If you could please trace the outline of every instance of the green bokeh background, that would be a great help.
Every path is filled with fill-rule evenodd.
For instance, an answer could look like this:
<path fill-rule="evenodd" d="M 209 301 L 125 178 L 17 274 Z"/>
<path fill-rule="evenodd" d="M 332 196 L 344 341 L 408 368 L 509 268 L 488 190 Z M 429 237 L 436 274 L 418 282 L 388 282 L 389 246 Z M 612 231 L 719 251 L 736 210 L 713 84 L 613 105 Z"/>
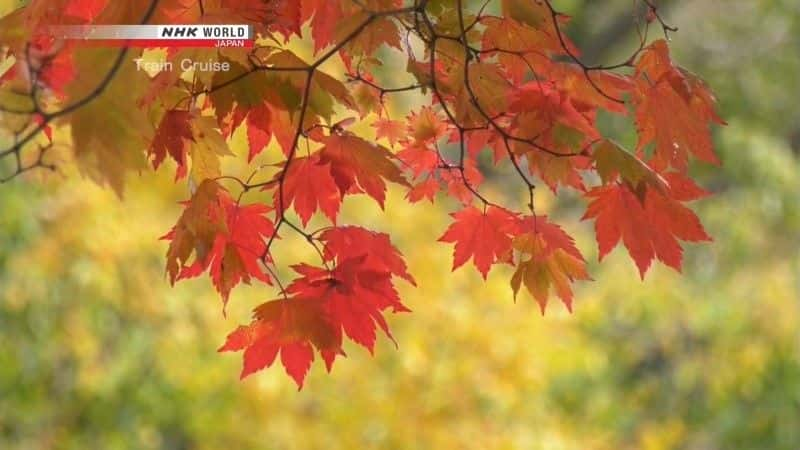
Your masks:
<path fill-rule="evenodd" d="M 348 203 L 345 220 L 390 232 L 407 258 L 420 287 L 403 286 L 402 293 L 413 313 L 389 318 L 400 349 L 383 339 L 373 356 L 351 345 L 330 376 L 316 363 L 301 392 L 277 366 L 239 382 L 239 356 L 215 353 L 228 331 L 248 320 L 250 308 L 274 295 L 261 287 L 241 288 L 234 292 L 226 318 L 206 278 L 170 287 L 163 274 L 165 243 L 157 240 L 174 222 L 187 187 L 173 184 L 167 171 L 145 174 L 131 182 L 125 200 L 75 176 L 53 182 L 22 180 L 0 187 L 0 449 L 688 449 L 800 449 L 800 155 L 800 4 L 795 0 L 700 0 L 665 2 L 665 17 L 682 28 L 671 43 L 676 60 L 705 78 L 716 91 L 729 126 L 715 130 L 723 168 L 695 167 L 692 172 L 716 195 L 694 205 L 716 242 L 688 248 L 683 276 L 658 265 L 642 283 L 626 253 L 619 248 L 600 266 L 590 224 L 579 222 L 583 207 L 568 198 L 554 201 L 542 193 L 541 204 L 573 233 L 590 261 L 594 282 L 579 285 L 573 315 L 554 303 L 543 318 L 533 300 L 525 296 L 513 304 L 508 270 L 495 270 L 486 283 L 470 268 L 450 274 L 450 247 L 433 243 L 447 226 L 451 203 L 409 207 L 398 190 L 390 193 L 385 214 L 369 201 Z M 573 0 L 554 3 L 575 16 L 572 34 L 594 60 L 614 60 L 633 45 L 625 28 L 616 31 L 615 21 L 629 16 L 631 1 L 584 2 Z M 503 179 L 495 176 L 488 189 L 505 192 Z"/>

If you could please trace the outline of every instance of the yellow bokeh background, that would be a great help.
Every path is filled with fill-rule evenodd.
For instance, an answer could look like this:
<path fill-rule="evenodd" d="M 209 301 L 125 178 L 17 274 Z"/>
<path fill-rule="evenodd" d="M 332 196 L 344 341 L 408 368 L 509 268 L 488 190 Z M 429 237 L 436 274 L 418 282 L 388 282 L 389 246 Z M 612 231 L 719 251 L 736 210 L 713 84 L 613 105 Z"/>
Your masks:
<path fill-rule="evenodd" d="M 800 449 L 800 164 L 788 131 L 798 115 L 769 84 L 790 85 L 796 76 L 797 56 L 749 61 L 735 82 L 728 57 L 747 44 L 738 32 L 742 18 L 718 18 L 693 26 L 715 1 L 705 0 L 673 10 L 687 36 L 676 45 L 687 63 L 717 86 L 729 126 L 716 133 L 724 168 L 695 168 L 696 175 L 717 195 L 696 205 L 715 243 L 688 247 L 684 275 L 657 264 L 642 282 L 625 251 L 619 248 L 600 265 L 590 223 L 581 223 L 582 206 L 568 195 L 558 200 L 544 189 L 536 190 L 538 212 L 552 214 L 578 241 L 596 281 L 577 284 L 574 314 L 552 300 L 544 317 L 527 293 L 514 301 L 509 283 L 511 268 L 495 268 L 486 282 L 471 266 L 451 272 L 452 247 L 437 242 L 457 205 L 440 198 L 435 204 L 408 205 L 401 189 L 390 188 L 385 211 L 367 198 L 346 201 L 342 221 L 389 233 L 406 258 L 419 286 L 401 285 L 401 297 L 413 312 L 388 318 L 399 347 L 381 338 L 374 355 L 349 343 L 329 375 L 317 360 L 301 392 L 278 365 L 239 382 L 240 355 L 216 353 L 228 332 L 249 320 L 251 308 L 277 295 L 264 286 L 237 287 L 223 316 L 221 301 L 205 277 L 170 286 L 163 272 L 166 243 L 157 239 L 171 228 L 189 191 L 185 183 L 172 183 L 172 166 L 130 178 L 124 200 L 86 180 L 67 165 L 59 176 L 34 175 L 0 187 L 0 449 L 637 449 Z M 799 30 L 800 14 L 791 2 L 773 1 L 756 7 L 770 30 Z M 288 238 L 278 248 L 278 260 L 313 258 L 307 247 Z M 519 203 L 503 178 L 495 175 L 484 188 L 488 194 Z M 728 43 L 708 56 L 691 50 L 698 35 Z M 597 7 L 571 0 L 566 7 L 589 14 Z M 243 162 L 229 157 L 228 170 L 244 171 Z M 771 95 L 774 101 L 763 106 L 753 99 Z M 776 46 L 793 42 L 779 33 Z M 241 135 L 231 143 L 241 155 Z M 746 10 L 755 2 L 733 1 Z"/>

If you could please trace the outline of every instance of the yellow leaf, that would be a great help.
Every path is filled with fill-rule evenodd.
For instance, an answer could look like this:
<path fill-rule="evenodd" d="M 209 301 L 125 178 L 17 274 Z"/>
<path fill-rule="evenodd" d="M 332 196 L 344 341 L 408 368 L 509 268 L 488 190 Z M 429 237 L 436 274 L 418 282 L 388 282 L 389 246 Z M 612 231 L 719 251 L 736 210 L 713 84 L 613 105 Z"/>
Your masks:
<path fill-rule="evenodd" d="M 27 112 L 32 111 L 34 106 L 30 95 L 26 94 L 23 89 L 17 89 L 12 85 L 7 85 L 0 88 L 0 113 L 4 111 L 17 112 Z"/>
<path fill-rule="evenodd" d="M 204 260 L 213 243 L 215 237 L 218 233 L 227 231 L 225 220 L 211 220 L 212 217 L 223 217 L 218 201 L 220 187 L 218 183 L 211 181 L 207 181 L 200 184 L 187 207 L 184 211 L 175 227 L 169 234 L 172 238 L 167 255 L 167 270 L 170 280 L 174 283 L 183 267 L 194 252 L 198 261 Z"/>
<path fill-rule="evenodd" d="M 221 133 L 217 127 L 217 123 L 214 117 L 206 116 L 200 116 L 192 121 L 192 130 L 194 141 L 190 149 L 192 161 L 191 179 L 197 186 L 205 180 L 217 178 L 221 176 L 220 157 L 223 156 L 233 155 Z"/>
<path fill-rule="evenodd" d="M 505 14 L 521 23 L 528 25 L 534 28 L 540 28 L 547 18 L 549 12 L 543 2 L 538 2 L 527 0 L 503 0 L 502 5 L 502 9 Z"/>
<path fill-rule="evenodd" d="M 108 49 L 82 49 L 75 52 L 76 72 L 81 74 L 67 88 L 68 97 L 67 106 L 87 98 L 92 100 L 65 117 L 71 127 L 75 155 L 81 172 L 101 184 L 109 184 L 120 197 L 123 193 L 124 179 L 126 171 L 143 169 L 146 165 L 145 148 L 152 139 L 153 129 L 144 111 L 136 105 L 149 80 L 145 71 L 138 71 L 133 60 L 136 56 L 129 52 L 122 60 L 121 65 L 100 94 L 95 96 L 96 89 L 102 85 L 105 78 L 110 74 L 120 50 Z"/>

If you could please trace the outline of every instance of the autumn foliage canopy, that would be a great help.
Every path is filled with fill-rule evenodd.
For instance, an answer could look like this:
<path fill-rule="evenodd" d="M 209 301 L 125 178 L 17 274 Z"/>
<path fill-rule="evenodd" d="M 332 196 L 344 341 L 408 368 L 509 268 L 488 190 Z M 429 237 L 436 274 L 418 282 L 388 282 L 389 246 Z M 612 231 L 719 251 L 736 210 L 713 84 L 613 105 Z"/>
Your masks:
<path fill-rule="evenodd" d="M 366 195 L 385 208 L 389 184 L 405 191 L 408 203 L 439 201 L 455 207 L 451 224 L 437 240 L 453 247 L 453 269 L 472 264 L 484 279 L 495 265 L 511 265 L 513 296 L 531 296 L 543 310 L 554 297 L 572 310 L 573 282 L 590 279 L 585 260 L 569 234 L 550 218 L 535 211 L 534 188 L 577 192 L 587 203 L 584 220 L 593 221 L 601 259 L 622 241 L 643 277 L 656 259 L 680 272 L 684 243 L 712 240 L 686 203 L 708 195 L 687 174 L 690 159 L 718 165 L 712 144 L 711 123 L 722 124 L 712 94 L 701 79 L 673 63 L 665 36 L 674 29 L 663 20 L 654 1 L 643 0 L 644 12 L 636 23 L 641 39 L 628 58 L 611 65 L 587 65 L 567 35 L 569 19 L 546 0 L 204 0 L 34 0 L 0 20 L 0 127 L 13 138 L 0 154 L 10 172 L 0 175 L 5 181 L 35 169 L 57 169 L 53 148 L 67 146 L 82 173 L 124 195 L 124 179 L 146 169 L 174 171 L 175 180 L 189 185 L 189 194 L 172 230 L 165 230 L 166 272 L 171 283 L 207 274 L 224 303 L 239 283 L 261 283 L 274 291 L 274 298 L 255 308 L 252 322 L 233 331 L 219 350 L 243 352 L 242 378 L 279 361 L 300 387 L 317 354 L 329 370 L 342 352 L 345 337 L 373 352 L 379 333 L 393 340 L 385 314 L 409 311 L 398 294 L 396 282 L 415 283 L 412 273 L 387 234 L 338 220 L 341 206 L 351 196 Z M 51 24 L 237 23 L 253 25 L 258 37 L 255 48 L 171 49 L 96 48 L 48 37 Z M 142 71 L 133 61 L 158 54 L 169 62 L 189 58 L 228 63 L 229 71 Z M 481 188 L 486 172 L 505 169 L 526 200 L 516 204 L 487 196 Z M 597 124 L 602 113 L 626 121 L 638 133 L 638 144 L 630 151 L 603 134 Z M 312 261 L 279 261 L 272 250 L 290 233 L 301 237 L 317 256 Z M 397 115 L 386 104 L 403 95 L 418 95 L 425 101 L 407 114 Z M 225 172 L 231 157 L 250 162 L 247 174 Z M 239 156 L 229 147 L 235 133 L 246 135 L 247 151 Z M 405 85 L 386 75 L 384 66 L 404 67 Z M 295 52 L 297 42 L 309 42 L 308 59 Z M 295 279 L 287 282 L 277 275 L 290 267 Z M 366 122 L 373 134 L 353 131 Z"/>

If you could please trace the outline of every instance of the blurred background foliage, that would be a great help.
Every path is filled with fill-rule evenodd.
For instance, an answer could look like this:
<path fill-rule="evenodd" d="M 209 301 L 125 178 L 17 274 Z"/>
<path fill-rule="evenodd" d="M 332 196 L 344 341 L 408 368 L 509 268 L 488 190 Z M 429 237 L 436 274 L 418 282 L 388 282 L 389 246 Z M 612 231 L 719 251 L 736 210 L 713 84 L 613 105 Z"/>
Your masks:
<path fill-rule="evenodd" d="M 167 170 L 132 180 L 124 201 L 73 174 L 53 182 L 22 180 L 0 187 L 0 448 L 7 449 L 557 449 L 800 449 L 800 106 L 800 4 L 794 0 L 701 0 L 665 2 L 665 17 L 682 28 L 671 44 L 679 62 L 706 78 L 716 91 L 729 126 L 717 132 L 723 168 L 696 167 L 696 174 L 716 195 L 695 205 L 716 242 L 689 249 L 684 276 L 659 266 L 642 283 L 625 252 L 618 249 L 603 265 L 598 265 L 590 224 L 577 222 L 583 210 L 577 202 L 551 198 L 542 190 L 538 203 L 574 233 L 593 267 L 594 282 L 580 285 L 574 315 L 554 303 L 543 318 L 532 300 L 524 296 L 514 305 L 508 282 L 510 271 L 496 270 L 486 284 L 470 268 L 450 274 L 450 247 L 432 244 L 446 226 L 452 205 L 408 206 L 399 192 L 391 192 L 385 214 L 368 201 L 348 203 L 346 220 L 391 232 L 418 278 L 419 288 L 404 287 L 403 294 L 413 313 L 390 318 L 400 350 L 384 339 L 373 357 L 355 346 L 328 376 L 317 363 L 301 393 L 278 366 L 238 382 L 239 356 L 214 352 L 229 330 L 248 320 L 250 308 L 274 295 L 260 287 L 240 289 L 233 294 L 226 318 L 206 278 L 170 288 L 163 274 L 164 243 L 157 240 L 174 222 L 187 187 L 172 184 Z M 586 60 L 607 61 L 624 54 L 633 45 L 629 2 L 565 1 L 555 3 L 575 16 L 571 35 L 587 49 Z M 499 175 L 486 187 L 499 195 L 508 190 Z M 286 256 L 306 250 L 285 244 Z"/>

